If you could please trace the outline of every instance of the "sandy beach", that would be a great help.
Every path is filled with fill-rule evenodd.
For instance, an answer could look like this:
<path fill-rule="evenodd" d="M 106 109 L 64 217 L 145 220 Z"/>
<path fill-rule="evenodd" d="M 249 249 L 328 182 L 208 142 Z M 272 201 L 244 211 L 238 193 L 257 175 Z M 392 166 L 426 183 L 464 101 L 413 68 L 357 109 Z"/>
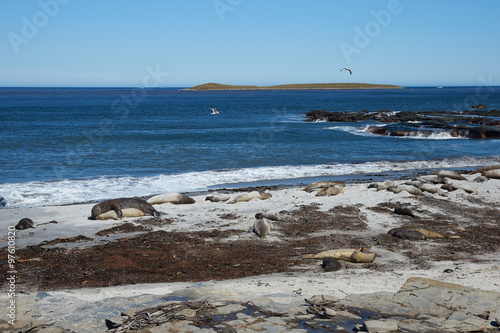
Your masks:
<path fill-rule="evenodd" d="M 90 212 L 94 203 L 44 207 L 0 209 L 0 246 L 5 258 L 10 248 L 14 248 L 12 266 L 2 265 L 3 277 L 15 270 L 15 298 L 4 292 L 0 296 L 6 309 L 13 298 L 16 302 L 15 328 L 23 332 L 37 324 L 50 322 L 72 331 L 87 331 L 74 326 L 63 314 L 81 308 L 83 312 L 94 304 L 108 301 L 114 304 L 114 312 L 128 309 L 131 305 L 125 301 L 146 295 L 160 296 L 175 295 L 191 298 L 208 297 L 254 301 L 266 296 L 278 303 L 299 304 L 309 297 L 328 294 L 341 299 L 353 294 L 396 293 L 410 277 L 427 278 L 495 292 L 500 292 L 500 264 L 498 258 L 500 246 L 500 179 L 476 180 L 481 174 L 463 174 L 466 180 L 445 180 L 455 184 L 459 189 L 434 194 L 427 192 L 416 195 L 404 190 L 398 193 L 375 187 L 369 183 L 346 184 L 344 192 L 336 195 L 316 196 L 317 190 L 306 192 L 303 186 L 275 188 L 251 188 L 217 192 L 233 199 L 242 194 L 257 190 L 272 194 L 267 200 L 253 199 L 246 202 L 213 202 L 206 200 L 207 194 L 193 195 L 194 204 L 165 204 L 153 205 L 162 214 L 155 218 L 148 216 L 118 220 L 90 220 Z M 327 272 L 321 267 L 322 259 L 304 259 L 303 255 L 336 249 L 370 247 L 369 252 L 376 253 L 376 259 L 370 263 L 355 263 L 342 260 L 340 270 Z M 402 227 L 432 230 L 450 238 L 401 239 L 387 233 L 390 229 Z M 258 213 L 274 214 L 278 220 L 268 220 L 270 231 L 266 238 L 259 238 L 252 230 Z M 9 242 L 9 231 L 23 218 L 30 218 L 37 224 L 35 228 L 15 231 L 15 245 Z M 105 332 L 106 326 L 100 318 L 105 312 L 85 319 Z M 414 216 L 395 214 L 395 208 L 407 208 Z M 2 327 L 12 329 L 5 314 L 0 318 Z M 4 278 L 1 290 L 8 290 L 12 283 Z M 58 310 L 46 311 L 48 304 L 55 304 Z M 394 180 L 396 186 L 410 180 Z M 442 184 L 431 184 L 438 189 Z"/>

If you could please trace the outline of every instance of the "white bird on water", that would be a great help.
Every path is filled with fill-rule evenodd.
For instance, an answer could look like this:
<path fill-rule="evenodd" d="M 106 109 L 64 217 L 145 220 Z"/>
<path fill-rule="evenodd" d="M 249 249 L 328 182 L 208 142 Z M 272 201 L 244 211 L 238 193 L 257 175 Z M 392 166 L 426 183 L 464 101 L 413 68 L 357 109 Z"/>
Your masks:
<path fill-rule="evenodd" d="M 220 114 L 220 111 L 216 110 L 216 108 L 210 108 L 212 111 L 211 115 L 212 113 L 212 115 L 215 114 Z"/>
<path fill-rule="evenodd" d="M 343 68 L 339 71 L 347 71 L 351 74 L 349 75 L 352 75 L 352 71 L 348 68 Z"/>

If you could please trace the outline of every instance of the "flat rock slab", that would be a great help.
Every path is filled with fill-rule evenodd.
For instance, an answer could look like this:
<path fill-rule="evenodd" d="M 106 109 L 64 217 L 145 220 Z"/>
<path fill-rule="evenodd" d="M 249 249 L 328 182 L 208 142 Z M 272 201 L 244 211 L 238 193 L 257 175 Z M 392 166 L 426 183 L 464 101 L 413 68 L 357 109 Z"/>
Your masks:
<path fill-rule="evenodd" d="M 424 326 L 430 329 L 434 329 L 444 332 L 460 332 L 494 330 L 495 317 L 500 313 L 500 292 L 489 291 L 471 288 L 457 284 L 447 283 L 425 278 L 413 277 L 407 280 L 397 294 L 379 293 L 367 295 L 350 295 L 339 302 L 344 305 L 350 307 L 362 308 L 380 314 L 398 319 L 398 327 L 408 329 L 415 328 L 417 323 L 420 327 Z"/>

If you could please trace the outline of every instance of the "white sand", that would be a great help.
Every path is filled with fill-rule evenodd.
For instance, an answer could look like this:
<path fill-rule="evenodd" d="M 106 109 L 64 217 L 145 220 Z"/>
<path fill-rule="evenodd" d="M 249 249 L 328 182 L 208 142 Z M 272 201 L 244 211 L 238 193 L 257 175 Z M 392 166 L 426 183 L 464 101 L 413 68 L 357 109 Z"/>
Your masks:
<path fill-rule="evenodd" d="M 385 272 L 359 268 L 348 262 L 346 268 L 336 272 L 323 272 L 319 266 L 320 260 L 304 260 L 304 267 L 310 267 L 306 272 L 268 275 L 223 281 L 211 281 L 196 284 L 189 282 L 139 285 L 51 292 L 50 296 L 73 304 L 99 300 L 114 297 L 130 297 L 143 294 L 163 295 L 193 287 L 203 288 L 203 293 L 251 298 L 262 296 L 277 297 L 281 294 L 303 298 L 318 294 L 331 294 L 341 297 L 350 294 L 372 293 L 381 291 L 396 292 L 408 278 L 414 276 L 431 278 L 481 289 L 500 291 L 500 268 L 499 253 L 490 253 L 481 257 L 482 262 L 476 264 L 472 258 L 458 262 L 434 262 L 429 269 L 419 270 L 403 255 L 373 246 L 371 251 L 378 253 L 377 263 L 395 266 L 394 270 Z M 361 213 L 366 216 L 368 227 L 367 231 L 344 231 L 360 235 L 378 234 L 400 225 L 401 221 L 397 215 L 380 214 L 366 208 L 385 202 L 414 202 L 408 193 L 395 194 L 391 192 L 367 189 L 367 184 L 348 185 L 345 193 L 330 197 L 316 197 L 315 192 L 307 193 L 299 187 L 272 191 L 272 198 L 233 204 L 205 201 L 206 195 L 193 196 L 196 204 L 182 205 L 164 204 L 154 206 L 167 217 L 172 218 L 174 222 L 161 228 L 170 231 L 192 231 L 216 228 L 241 229 L 240 238 L 271 242 L 280 240 L 272 230 L 268 238 L 261 240 L 250 231 L 258 211 L 275 213 L 291 210 L 301 205 L 318 203 L 321 211 L 340 205 L 360 205 Z M 124 222 L 111 220 L 103 221 L 89 220 L 92 204 L 78 204 L 78 205 L 12 209 L 0 209 L 0 250 L 6 252 L 8 226 L 15 225 L 21 218 L 28 217 L 41 224 L 55 219 L 58 224 L 49 224 L 17 232 L 16 249 L 58 238 L 82 235 L 94 238 L 94 242 L 87 242 L 57 246 L 90 246 L 112 240 L 114 237 L 97 237 L 94 233 Z M 476 175 L 468 176 L 468 184 L 478 189 L 478 194 L 468 194 L 461 190 L 451 192 L 448 197 L 434 197 L 461 203 L 465 205 L 476 205 L 469 198 L 480 198 L 500 210 L 500 180 L 493 179 L 483 183 L 472 182 Z M 228 220 L 220 218 L 220 214 L 234 214 L 240 218 Z M 19 297 L 26 301 L 37 293 L 32 292 Z M 442 273 L 447 268 L 455 269 L 452 273 Z M 6 295 L 2 292 L 0 300 L 7 301 Z M 240 194 L 232 192 L 231 199 Z M 474 222 L 463 220 L 464 225 Z M 123 219 L 133 221 L 141 218 Z"/>

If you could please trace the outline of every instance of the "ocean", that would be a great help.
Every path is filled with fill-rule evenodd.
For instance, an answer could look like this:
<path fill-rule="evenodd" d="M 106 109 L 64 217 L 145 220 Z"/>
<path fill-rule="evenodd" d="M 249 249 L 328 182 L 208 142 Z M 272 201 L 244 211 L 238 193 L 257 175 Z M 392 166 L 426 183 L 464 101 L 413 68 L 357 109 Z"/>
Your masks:
<path fill-rule="evenodd" d="M 500 87 L 480 87 L 409 87 L 405 89 L 373 90 L 189 91 L 178 88 L 141 89 L 137 88 L 0 88 L 0 195 L 4 208 L 55 205 L 134 196 L 144 196 L 169 192 L 191 192 L 261 182 L 280 184 L 315 177 L 346 177 L 362 174 L 443 168 L 462 168 L 500 163 L 500 140 L 457 139 L 443 133 L 428 137 L 388 137 L 369 134 L 363 131 L 369 123 L 347 123 L 307 122 L 304 115 L 311 110 L 341 111 L 381 110 L 400 111 L 458 111 L 470 109 L 473 104 L 486 104 L 488 108 L 500 110 Z M 216 107 L 222 114 L 212 115 L 209 107 Z"/>

